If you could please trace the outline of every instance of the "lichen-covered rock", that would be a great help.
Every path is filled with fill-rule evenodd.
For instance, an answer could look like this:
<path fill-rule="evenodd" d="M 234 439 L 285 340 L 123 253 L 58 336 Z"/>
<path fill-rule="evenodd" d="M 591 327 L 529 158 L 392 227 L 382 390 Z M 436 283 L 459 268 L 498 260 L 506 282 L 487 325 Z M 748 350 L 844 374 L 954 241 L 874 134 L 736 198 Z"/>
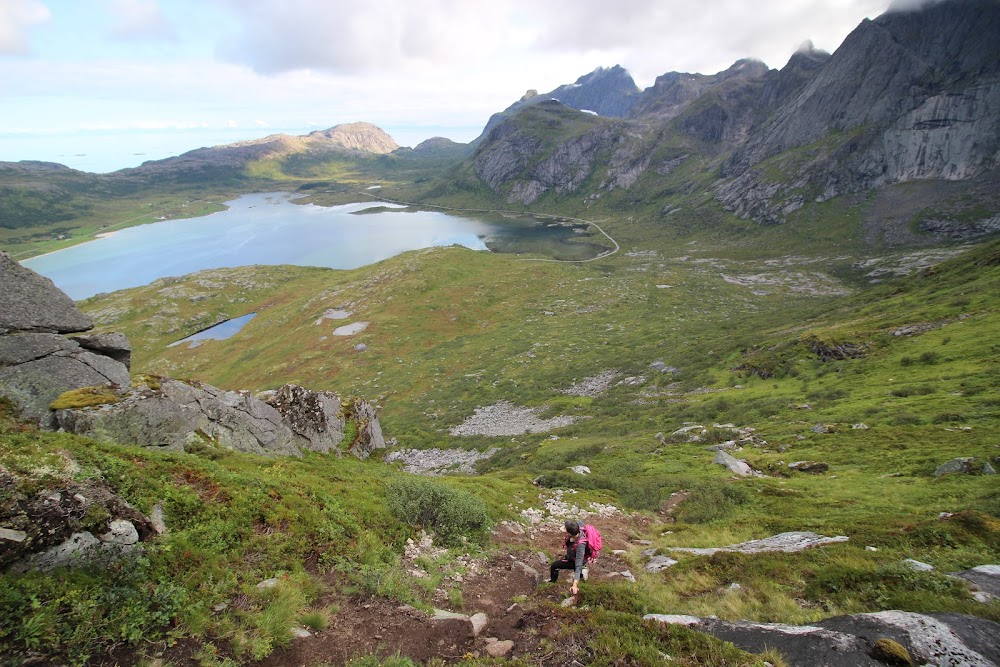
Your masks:
<path fill-rule="evenodd" d="M 94 325 L 92 319 L 79 311 L 72 299 L 54 285 L 52 281 L 21 265 L 4 252 L 0 252 L 0 301 L 0 334 L 12 331 L 55 333 L 83 332 L 92 329 Z"/>
<path fill-rule="evenodd" d="M 341 443 L 344 437 L 345 420 L 341 410 L 341 399 L 336 393 L 322 391 L 314 391 L 292 384 L 288 384 L 269 394 L 264 400 L 278 411 L 284 421 L 301 441 L 300 443 L 305 449 L 325 453 L 336 449 Z"/>

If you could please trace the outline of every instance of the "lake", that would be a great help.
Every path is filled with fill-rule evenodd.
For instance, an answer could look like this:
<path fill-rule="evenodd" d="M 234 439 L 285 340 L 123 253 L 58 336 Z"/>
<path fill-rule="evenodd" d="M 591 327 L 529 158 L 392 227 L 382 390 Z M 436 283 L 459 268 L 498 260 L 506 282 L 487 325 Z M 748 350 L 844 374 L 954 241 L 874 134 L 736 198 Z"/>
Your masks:
<path fill-rule="evenodd" d="M 229 209 L 203 217 L 159 222 L 123 229 L 96 240 L 20 262 L 50 279 L 73 299 L 81 300 L 99 293 L 146 285 L 159 278 L 182 275 L 206 269 L 262 264 L 284 264 L 350 269 L 377 262 L 409 250 L 458 244 L 476 250 L 541 254 L 558 259 L 587 259 L 600 253 L 604 247 L 581 239 L 585 226 L 569 226 L 523 219 L 465 217 L 433 211 L 407 209 L 378 202 L 327 207 L 293 204 L 289 193 L 260 193 L 244 195 L 228 203 Z"/>

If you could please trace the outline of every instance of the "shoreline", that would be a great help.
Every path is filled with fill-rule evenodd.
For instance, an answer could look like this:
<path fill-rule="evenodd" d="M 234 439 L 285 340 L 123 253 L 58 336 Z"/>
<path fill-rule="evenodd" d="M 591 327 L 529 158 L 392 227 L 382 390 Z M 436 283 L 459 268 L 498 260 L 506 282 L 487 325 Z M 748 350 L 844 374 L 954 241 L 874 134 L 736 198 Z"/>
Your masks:
<path fill-rule="evenodd" d="M 94 237 L 68 246 L 29 257 L 23 260 L 16 260 L 22 263 L 27 262 L 72 248 L 95 242 L 112 236 L 122 230 L 111 230 L 113 231 L 101 232 L 93 235 Z"/>

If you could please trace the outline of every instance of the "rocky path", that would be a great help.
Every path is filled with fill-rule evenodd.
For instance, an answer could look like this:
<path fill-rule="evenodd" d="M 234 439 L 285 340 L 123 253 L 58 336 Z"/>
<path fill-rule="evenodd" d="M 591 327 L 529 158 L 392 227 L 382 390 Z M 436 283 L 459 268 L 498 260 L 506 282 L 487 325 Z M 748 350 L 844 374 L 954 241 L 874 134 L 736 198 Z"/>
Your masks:
<path fill-rule="evenodd" d="M 470 564 L 461 584 L 462 603 L 459 608 L 436 596 L 434 615 L 384 598 L 329 596 L 318 604 L 338 604 L 339 609 L 327 628 L 296 640 L 288 649 L 280 649 L 256 665 L 267 667 L 322 664 L 341 665 L 355 657 L 374 654 L 383 657 L 399 654 L 421 662 L 436 657 L 452 663 L 470 655 L 515 658 L 528 655 L 540 655 L 540 643 L 545 637 L 558 631 L 559 620 L 554 610 L 518 603 L 531 595 L 558 604 L 570 596 L 571 577 L 565 572 L 556 586 L 538 586 L 548 580 L 548 563 L 561 553 L 563 533 L 555 521 L 546 520 L 527 528 L 511 523 L 501 524 L 493 535 L 494 556 Z M 605 544 L 600 558 L 590 569 L 590 581 L 614 578 L 629 567 L 614 551 L 626 549 L 647 523 L 645 518 L 623 516 L 587 518 L 600 528 Z M 434 548 L 428 543 L 408 548 L 402 567 L 412 568 L 421 555 L 433 555 Z"/>

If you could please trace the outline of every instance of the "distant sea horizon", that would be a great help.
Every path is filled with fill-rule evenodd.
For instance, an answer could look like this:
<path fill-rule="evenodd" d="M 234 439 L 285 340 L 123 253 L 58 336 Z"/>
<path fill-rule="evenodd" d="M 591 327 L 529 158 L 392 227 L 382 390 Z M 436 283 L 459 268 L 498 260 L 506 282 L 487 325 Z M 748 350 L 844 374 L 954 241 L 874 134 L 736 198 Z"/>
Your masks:
<path fill-rule="evenodd" d="M 107 173 L 121 169 L 135 167 L 146 161 L 163 159 L 204 147 L 209 147 L 262 138 L 274 134 L 302 135 L 339 124 L 335 122 L 324 126 L 241 128 L 204 128 L 165 130 L 96 131 L 77 131 L 61 133 L 7 132 L 0 130 L 0 161 L 14 162 L 28 160 L 60 163 L 77 170 L 95 173 Z M 414 146 L 431 137 L 442 136 L 460 143 L 466 143 L 477 137 L 483 129 L 479 126 L 380 126 L 401 146 Z"/>

